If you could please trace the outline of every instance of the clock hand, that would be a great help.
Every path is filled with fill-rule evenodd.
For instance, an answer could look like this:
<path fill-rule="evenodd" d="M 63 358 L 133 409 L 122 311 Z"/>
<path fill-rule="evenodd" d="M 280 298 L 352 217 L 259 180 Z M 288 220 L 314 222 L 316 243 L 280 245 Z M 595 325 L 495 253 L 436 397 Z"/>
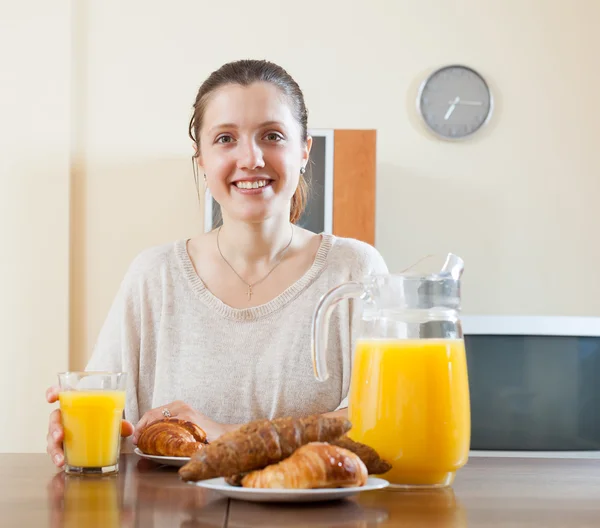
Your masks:
<path fill-rule="evenodd" d="M 449 102 L 450 106 L 444 117 L 445 120 L 448 120 L 452 114 L 455 109 L 457 104 L 459 104 L 460 100 L 461 99 L 457 96 L 454 100 L 454 101 Z"/>
<path fill-rule="evenodd" d="M 445 120 L 448 120 L 452 114 L 456 107 L 456 104 L 452 104 L 449 108 L 447 112 L 444 117 Z"/>
<path fill-rule="evenodd" d="M 462 105 L 475 106 L 479 106 L 483 105 L 483 102 L 479 101 L 467 101 L 459 100 L 456 104 Z M 456 100 L 454 101 L 449 102 L 449 104 L 451 104 L 455 103 Z"/>

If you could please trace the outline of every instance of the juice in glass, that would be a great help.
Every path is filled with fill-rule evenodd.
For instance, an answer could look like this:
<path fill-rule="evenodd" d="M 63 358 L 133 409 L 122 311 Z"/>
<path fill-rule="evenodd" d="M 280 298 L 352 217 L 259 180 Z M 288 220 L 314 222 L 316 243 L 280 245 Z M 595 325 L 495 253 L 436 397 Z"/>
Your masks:
<path fill-rule="evenodd" d="M 61 381 L 59 397 L 64 433 L 64 448 L 67 473 L 83 474 L 87 473 L 102 474 L 118 472 L 118 460 L 120 448 L 121 425 L 125 403 L 124 373 L 109 374 L 81 373 L 84 378 L 79 378 L 76 373 L 65 373 L 70 379 Z"/>
<path fill-rule="evenodd" d="M 372 447 L 393 466 L 383 477 L 394 487 L 442 487 L 452 484 L 456 471 L 467 462 L 470 443 L 470 406 L 465 347 L 462 339 L 364 339 L 357 342 L 352 374 L 349 403 L 349 419 L 353 424 L 348 436 Z"/>

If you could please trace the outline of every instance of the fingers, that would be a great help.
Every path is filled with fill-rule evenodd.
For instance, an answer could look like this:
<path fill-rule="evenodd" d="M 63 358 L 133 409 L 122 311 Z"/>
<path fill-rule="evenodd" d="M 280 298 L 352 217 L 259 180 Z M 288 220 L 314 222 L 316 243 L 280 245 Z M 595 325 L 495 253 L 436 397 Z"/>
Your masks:
<path fill-rule="evenodd" d="M 59 425 L 62 429 L 62 418 L 60 409 L 56 409 L 50 413 L 49 422 L 49 426 L 54 426 Z"/>
<path fill-rule="evenodd" d="M 134 428 L 132 440 L 133 444 L 137 445 L 137 443 L 140 433 L 144 428 L 147 424 L 153 421 L 152 417 L 155 410 L 152 410 L 145 413 Z"/>
<path fill-rule="evenodd" d="M 62 444 L 64 436 L 60 410 L 56 409 L 50 414 L 47 439 L 47 452 L 51 457 L 53 462 L 57 467 L 61 468 L 65 462 Z M 46 390 L 46 398 L 48 403 L 55 403 L 59 398 L 59 386 L 52 386 Z"/>
<path fill-rule="evenodd" d="M 163 409 L 168 409 L 172 417 L 179 417 L 182 412 L 187 412 L 188 406 L 184 403 L 180 401 L 176 401 L 167 405 L 156 408 L 146 412 L 141 418 L 135 427 L 133 434 L 132 442 L 136 445 L 141 431 L 148 425 L 154 422 L 166 418 L 163 414 Z"/>
<path fill-rule="evenodd" d="M 132 435 L 134 431 L 134 429 L 133 425 L 129 422 L 125 420 L 123 420 L 121 426 L 121 436 L 123 437 L 127 437 Z"/>
<path fill-rule="evenodd" d="M 149 411 L 144 414 L 140 420 L 136 425 L 133 432 L 132 442 L 136 445 L 140 434 L 143 429 L 148 425 L 160 419 L 164 418 L 162 412 L 162 408 L 158 408 Z"/>
<path fill-rule="evenodd" d="M 58 401 L 59 390 L 59 386 L 53 386 L 49 388 L 48 388 L 46 392 L 46 398 L 48 402 L 49 403 L 53 403 L 57 401 Z"/>
<path fill-rule="evenodd" d="M 61 420 L 61 414 L 59 409 L 55 409 L 50 415 L 47 439 L 47 452 L 51 457 L 54 463 L 58 467 L 62 467 L 64 464 L 64 454 L 62 446 L 62 442 L 64 437 L 64 433 Z"/>

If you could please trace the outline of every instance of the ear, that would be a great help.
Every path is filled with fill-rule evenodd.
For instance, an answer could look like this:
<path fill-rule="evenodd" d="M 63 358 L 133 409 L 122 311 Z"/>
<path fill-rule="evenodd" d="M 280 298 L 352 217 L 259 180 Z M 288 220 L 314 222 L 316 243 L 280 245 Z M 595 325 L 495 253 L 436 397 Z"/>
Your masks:
<path fill-rule="evenodd" d="M 203 165 L 202 160 L 197 144 L 194 141 L 192 144 L 194 152 L 194 158 L 200 172 L 203 172 L 202 165 Z"/>
<path fill-rule="evenodd" d="M 307 164 L 309 159 L 311 148 L 312 148 L 313 138 L 309 135 L 307 138 L 305 146 L 303 150 L 302 161 L 303 162 L 302 167 L 306 167 Z"/>

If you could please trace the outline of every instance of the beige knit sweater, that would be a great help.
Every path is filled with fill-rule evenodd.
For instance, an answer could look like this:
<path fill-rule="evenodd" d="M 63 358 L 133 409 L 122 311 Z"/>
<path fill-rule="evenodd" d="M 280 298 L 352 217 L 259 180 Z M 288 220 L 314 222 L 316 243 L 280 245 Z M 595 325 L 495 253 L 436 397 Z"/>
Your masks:
<path fill-rule="evenodd" d="M 311 361 L 311 322 L 314 310 L 321 296 L 336 285 L 349 280 L 361 280 L 366 274 L 388 272 L 383 258 L 373 247 L 360 241 L 324 234 L 313 265 L 301 278 L 273 300 L 263 305 L 246 309 L 235 309 L 223 303 L 206 288 L 196 273 L 187 252 L 184 240 L 143 251 L 131 264 L 100 333 L 87 370 L 122 370 L 129 373 L 125 417 L 135 424 L 146 411 L 180 399 L 210 418 L 222 423 L 244 423 L 255 419 L 329 412 L 344 407 L 349 387 L 353 342 L 360 317 L 357 301 L 339 303 L 331 320 L 328 349 L 329 380 L 321 383 L 315 379 Z"/>

